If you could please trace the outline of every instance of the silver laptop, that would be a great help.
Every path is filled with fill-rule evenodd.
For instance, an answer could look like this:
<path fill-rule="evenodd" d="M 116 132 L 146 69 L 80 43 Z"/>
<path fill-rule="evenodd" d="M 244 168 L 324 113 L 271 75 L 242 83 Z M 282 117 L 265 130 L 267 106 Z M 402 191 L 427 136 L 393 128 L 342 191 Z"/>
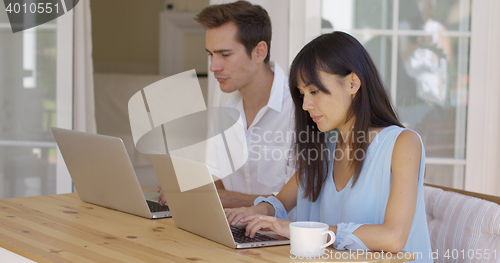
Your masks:
<path fill-rule="evenodd" d="M 159 194 L 152 191 L 143 191 L 140 185 L 122 140 L 118 137 L 106 136 L 52 127 L 52 131 L 75 186 L 78 194 L 83 201 L 147 218 L 157 218 L 170 217 L 171 214 L 167 206 L 159 206 L 158 201 Z"/>
<path fill-rule="evenodd" d="M 250 239 L 244 235 L 246 225 L 240 224 L 235 227 L 230 226 L 225 215 L 224 211 L 213 180 L 209 184 L 187 191 L 181 192 L 179 186 L 174 170 L 171 158 L 175 158 L 176 165 L 182 165 L 188 167 L 192 171 L 209 178 L 213 178 L 205 164 L 192 161 L 163 154 L 150 154 L 151 158 L 168 204 L 173 215 L 174 222 L 177 227 L 219 243 L 234 248 L 244 248 L 277 245 L 289 244 L 290 240 L 280 236 L 272 232 L 259 232 L 256 238 Z"/>

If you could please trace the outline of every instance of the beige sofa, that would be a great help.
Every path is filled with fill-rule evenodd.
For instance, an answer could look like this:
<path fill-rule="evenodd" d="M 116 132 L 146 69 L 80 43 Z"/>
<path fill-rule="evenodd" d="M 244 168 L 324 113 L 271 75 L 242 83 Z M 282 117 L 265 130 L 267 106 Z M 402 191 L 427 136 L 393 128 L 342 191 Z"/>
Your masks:
<path fill-rule="evenodd" d="M 490 196 L 448 188 L 426 185 L 424 191 L 428 226 L 431 242 L 432 252 L 429 252 L 435 262 L 500 262 L 500 197 Z"/>

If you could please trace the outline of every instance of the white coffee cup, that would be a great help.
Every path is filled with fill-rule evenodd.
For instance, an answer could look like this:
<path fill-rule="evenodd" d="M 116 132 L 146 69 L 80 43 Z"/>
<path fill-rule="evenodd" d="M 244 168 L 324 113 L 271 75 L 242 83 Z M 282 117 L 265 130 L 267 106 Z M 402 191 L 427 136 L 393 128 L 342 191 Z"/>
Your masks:
<path fill-rule="evenodd" d="M 333 244 L 335 240 L 335 235 L 333 231 L 327 229 L 330 227 L 327 224 L 319 222 L 308 222 L 294 222 L 289 225 L 290 233 L 290 243 L 291 249 L 290 253 L 299 257 L 307 258 L 314 257 L 320 257 L 325 253 L 325 248 Z M 332 239 L 327 243 L 326 243 L 328 233 Z"/>

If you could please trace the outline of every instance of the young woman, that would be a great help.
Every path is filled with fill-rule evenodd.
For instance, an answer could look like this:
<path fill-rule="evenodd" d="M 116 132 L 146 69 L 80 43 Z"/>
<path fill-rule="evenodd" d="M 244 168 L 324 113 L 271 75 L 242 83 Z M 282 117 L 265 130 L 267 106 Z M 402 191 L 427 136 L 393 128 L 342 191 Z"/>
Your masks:
<path fill-rule="evenodd" d="M 346 33 L 335 32 L 319 36 L 302 49 L 292 63 L 289 80 L 291 92 L 295 105 L 295 145 L 294 149 L 297 172 L 276 197 L 258 197 L 252 207 L 225 210 L 228 220 L 233 226 L 239 222 L 247 223 L 247 234 L 253 237 L 258 229 L 271 230 L 282 236 L 289 237 L 289 221 L 285 220 L 287 211 L 297 206 L 297 221 L 318 221 L 327 223 L 336 234 L 335 249 L 368 249 L 395 253 L 402 250 L 423 253 L 419 257 L 425 259 L 431 249 L 427 226 L 423 194 L 424 166 L 425 157 L 423 146 L 418 134 L 403 127 L 398 120 L 375 67 L 368 53 L 356 39 Z"/>

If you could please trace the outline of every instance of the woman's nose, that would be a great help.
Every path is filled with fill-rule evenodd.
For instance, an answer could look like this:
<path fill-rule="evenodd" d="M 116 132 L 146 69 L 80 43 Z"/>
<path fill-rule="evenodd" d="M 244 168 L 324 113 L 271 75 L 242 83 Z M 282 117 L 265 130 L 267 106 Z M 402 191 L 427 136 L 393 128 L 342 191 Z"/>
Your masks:
<path fill-rule="evenodd" d="M 304 94 L 303 100 L 303 104 L 302 107 L 304 111 L 308 111 L 314 108 L 314 104 L 312 102 L 310 98 L 310 95 L 308 95 Z"/>

